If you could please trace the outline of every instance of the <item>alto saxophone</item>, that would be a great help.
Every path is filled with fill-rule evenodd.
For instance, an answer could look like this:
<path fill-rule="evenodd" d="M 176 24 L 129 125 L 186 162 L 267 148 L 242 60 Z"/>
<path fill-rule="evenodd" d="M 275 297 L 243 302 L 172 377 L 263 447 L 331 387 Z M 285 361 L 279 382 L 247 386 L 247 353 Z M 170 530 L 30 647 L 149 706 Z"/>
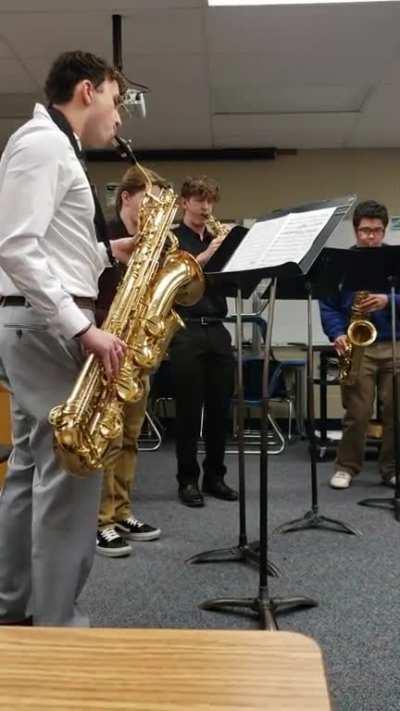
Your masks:
<path fill-rule="evenodd" d="M 169 188 L 164 188 L 157 197 L 146 191 L 139 213 L 139 228 L 137 245 L 128 262 L 125 274 L 121 281 L 102 328 L 122 339 L 128 347 L 116 382 L 107 381 L 101 362 L 92 354 L 87 358 L 68 400 L 51 410 L 48 421 L 54 426 L 55 443 L 64 465 L 73 473 L 83 476 L 106 465 L 112 442 L 122 431 L 122 414 L 125 403 L 140 400 L 144 393 L 143 378 L 159 366 L 173 334 L 185 324 L 173 308 L 174 303 L 193 306 L 204 293 L 204 277 L 201 267 L 192 255 L 178 249 L 178 240 L 170 230 L 177 208 L 177 195 Z"/>
<path fill-rule="evenodd" d="M 347 330 L 347 345 L 344 353 L 339 356 L 339 379 L 341 383 L 348 385 L 354 384 L 358 379 L 365 347 L 374 343 L 377 337 L 377 330 L 373 323 L 362 314 L 360 310 L 360 305 L 362 301 L 368 295 L 368 291 L 358 291 L 355 295 L 352 306 L 350 319 L 350 323 Z"/>

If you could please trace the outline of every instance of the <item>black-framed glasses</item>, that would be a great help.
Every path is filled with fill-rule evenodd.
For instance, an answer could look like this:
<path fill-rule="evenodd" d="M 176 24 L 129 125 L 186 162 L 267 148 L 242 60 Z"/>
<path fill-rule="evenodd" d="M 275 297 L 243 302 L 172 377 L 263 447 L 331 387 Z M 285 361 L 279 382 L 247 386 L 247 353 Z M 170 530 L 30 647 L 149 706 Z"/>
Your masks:
<path fill-rule="evenodd" d="M 359 227 L 358 229 L 357 227 L 357 232 L 367 237 L 372 236 L 380 236 L 384 234 L 385 229 L 382 227 Z"/>

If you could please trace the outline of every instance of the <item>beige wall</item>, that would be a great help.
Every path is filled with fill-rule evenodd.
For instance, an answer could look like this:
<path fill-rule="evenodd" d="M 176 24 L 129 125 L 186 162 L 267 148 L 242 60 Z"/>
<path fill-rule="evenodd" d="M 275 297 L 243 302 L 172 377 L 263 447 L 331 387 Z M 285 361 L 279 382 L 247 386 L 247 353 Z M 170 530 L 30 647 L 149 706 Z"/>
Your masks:
<path fill-rule="evenodd" d="M 274 161 L 196 162 L 155 162 L 147 165 L 172 181 L 178 190 L 184 175 L 209 174 L 221 183 L 221 201 L 216 212 L 218 216 L 239 219 L 245 217 L 258 216 L 269 210 L 311 200 L 328 198 L 354 192 L 362 199 L 371 197 L 384 202 L 392 213 L 400 214 L 400 149 L 349 150 L 323 150 L 299 151 L 297 155 L 281 155 Z M 90 163 L 90 172 L 99 189 L 100 198 L 103 199 L 105 183 L 119 180 L 124 170 L 123 163 Z"/>
<path fill-rule="evenodd" d="M 173 182 L 177 190 L 185 175 L 207 174 L 219 181 L 221 186 L 221 201 L 216 210 L 218 216 L 231 219 L 259 216 L 271 209 L 289 206 L 298 203 L 338 196 L 349 193 L 356 193 L 360 199 L 374 198 L 385 203 L 392 214 L 400 214 L 400 149 L 350 150 L 339 150 L 299 151 L 297 155 L 281 155 L 274 161 L 200 162 L 193 163 L 179 162 L 162 162 L 145 164 Z M 125 169 L 123 163 L 90 163 L 90 172 L 99 190 L 100 197 L 103 201 L 105 183 L 119 180 Z M 340 417 L 342 412 L 339 387 L 329 387 L 328 392 L 328 414 L 332 417 Z M 316 406 L 318 414 L 319 389 L 315 387 Z"/>

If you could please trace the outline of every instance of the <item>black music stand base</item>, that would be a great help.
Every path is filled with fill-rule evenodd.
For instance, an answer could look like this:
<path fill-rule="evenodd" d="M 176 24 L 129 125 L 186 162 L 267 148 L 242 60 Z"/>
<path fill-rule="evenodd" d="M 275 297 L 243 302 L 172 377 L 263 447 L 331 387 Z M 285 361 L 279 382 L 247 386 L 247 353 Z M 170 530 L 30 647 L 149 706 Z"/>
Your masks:
<path fill-rule="evenodd" d="M 281 597 L 269 598 L 266 590 L 260 589 L 259 597 L 253 598 L 223 598 L 207 601 L 199 605 L 200 609 L 212 611 L 236 613 L 240 614 L 242 610 L 249 610 L 256 614 L 261 630 L 275 631 L 279 629 L 276 619 L 276 614 L 297 608 L 306 607 L 314 607 L 318 605 L 316 601 L 310 598 L 300 597 L 295 596 L 285 598 Z"/>
<path fill-rule="evenodd" d="M 394 511 L 396 521 L 400 523 L 400 497 L 395 496 L 391 498 L 375 498 L 365 499 L 358 502 L 358 505 L 363 506 L 369 507 L 384 508 L 389 509 Z"/>
<path fill-rule="evenodd" d="M 188 559 L 185 563 L 192 564 L 212 563 L 225 562 L 250 562 L 259 563 L 259 555 L 258 551 L 259 545 L 258 541 L 254 543 L 239 544 L 238 546 L 227 548 L 217 549 L 197 554 Z M 278 567 L 273 563 L 267 560 L 267 574 L 274 577 L 278 577 L 280 573 Z"/>
<path fill-rule="evenodd" d="M 317 528 L 361 536 L 362 534 L 358 529 L 338 520 L 319 514 L 318 511 L 309 510 L 304 516 L 281 525 L 275 529 L 274 533 L 281 534 L 297 531 Z"/>

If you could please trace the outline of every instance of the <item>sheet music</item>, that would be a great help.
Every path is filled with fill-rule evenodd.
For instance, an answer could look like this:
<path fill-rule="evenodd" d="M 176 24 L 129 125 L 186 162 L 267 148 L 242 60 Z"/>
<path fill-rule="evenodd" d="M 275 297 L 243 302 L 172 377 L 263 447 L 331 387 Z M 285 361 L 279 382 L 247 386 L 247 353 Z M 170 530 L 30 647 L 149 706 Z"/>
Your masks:
<path fill-rule="evenodd" d="M 235 252 L 221 271 L 226 272 L 244 271 L 271 267 L 291 262 L 299 263 L 309 250 L 317 237 L 335 212 L 336 207 L 331 207 L 299 213 L 290 213 L 284 217 L 255 223 L 250 229 Z"/>

